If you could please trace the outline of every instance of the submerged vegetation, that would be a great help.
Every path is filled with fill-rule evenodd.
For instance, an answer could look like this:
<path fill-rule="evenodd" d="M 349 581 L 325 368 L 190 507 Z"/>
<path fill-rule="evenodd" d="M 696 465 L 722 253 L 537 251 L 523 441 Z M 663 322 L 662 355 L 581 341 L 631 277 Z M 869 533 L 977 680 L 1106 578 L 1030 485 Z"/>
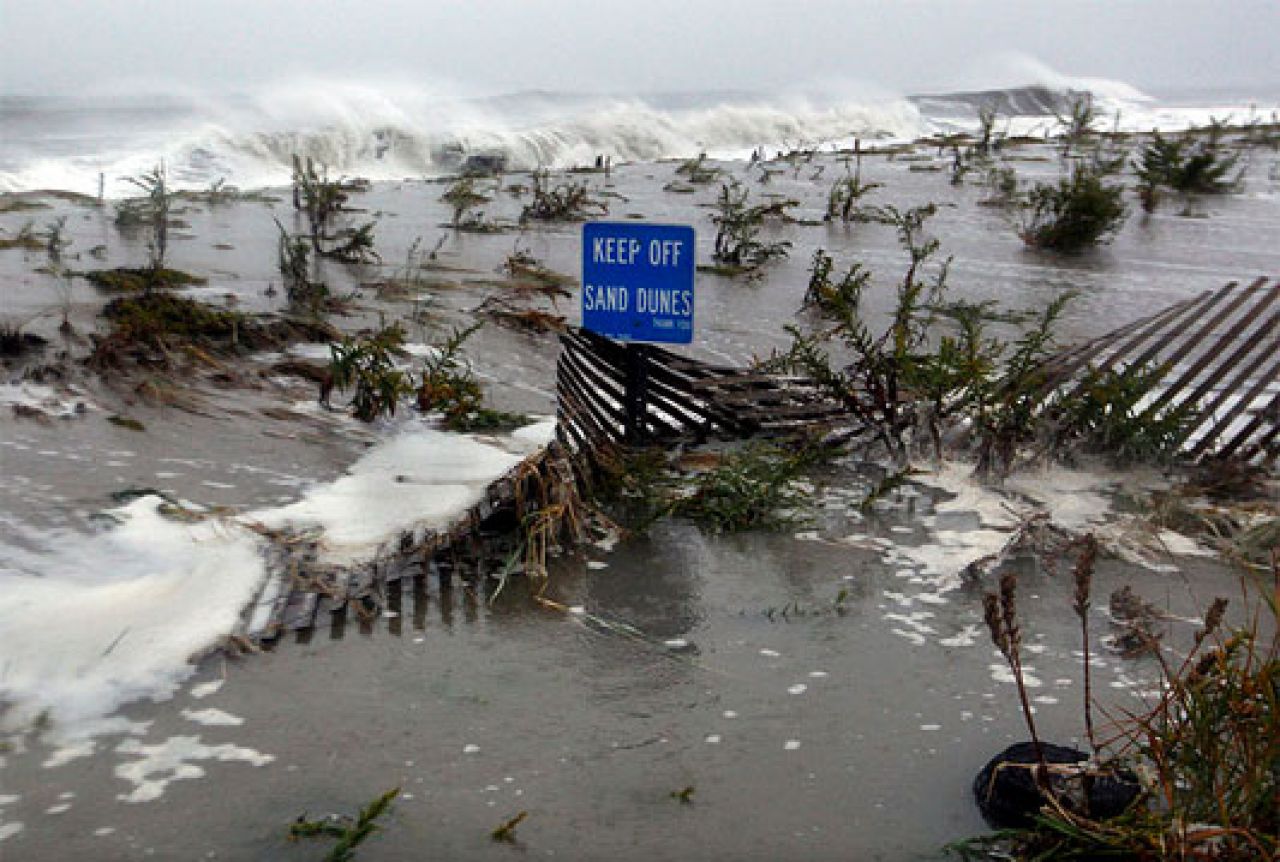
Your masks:
<path fill-rule="evenodd" d="M 290 824 L 288 837 L 291 842 L 311 837 L 331 838 L 336 842 L 325 857 L 325 862 L 349 862 L 354 858 L 356 849 L 373 835 L 379 828 L 378 822 L 390 809 L 392 803 L 400 794 L 399 787 L 390 790 L 373 800 L 359 811 L 355 818 L 334 816 L 319 820 L 308 820 L 305 812 Z"/>
<path fill-rule="evenodd" d="M 790 241 L 764 242 L 759 239 L 766 217 L 782 213 L 791 202 L 768 204 L 748 204 L 749 191 L 734 179 L 722 184 L 716 203 L 716 213 L 711 217 L 716 229 L 712 259 L 719 265 L 712 270 L 720 274 L 735 275 L 750 272 L 772 259 L 787 257 L 791 245 Z"/>
<path fill-rule="evenodd" d="M 1123 186 L 1109 181 L 1104 170 L 1080 161 L 1055 183 L 1038 183 L 1026 192 L 1021 202 L 1022 219 L 1018 234 L 1029 247 L 1068 253 L 1079 252 L 1105 241 L 1121 227 L 1127 214 L 1123 199 Z"/>
<path fill-rule="evenodd" d="M 150 268 L 117 267 L 113 269 L 84 272 L 83 277 L 97 288 L 110 293 L 142 293 L 159 290 L 206 284 L 208 279 L 168 267 Z"/>
<path fill-rule="evenodd" d="M 530 221 L 553 222 L 575 222 L 608 215 L 608 204 L 593 193 L 588 183 L 568 180 L 553 185 L 549 170 L 539 170 L 532 173 L 532 200 L 522 208 L 519 220 L 522 225 Z"/>
<path fill-rule="evenodd" d="M 806 521 L 809 504 L 808 488 L 803 476 L 832 453 L 817 443 L 803 440 L 791 445 L 757 443 L 716 454 L 709 453 L 699 464 L 684 464 L 657 451 L 630 454 L 614 453 L 603 463 L 599 501 L 616 521 L 634 532 L 645 532 L 661 518 L 686 519 L 711 532 L 722 533 L 786 528 Z"/>
<path fill-rule="evenodd" d="M 370 336 L 361 338 L 345 338 L 341 343 L 331 345 L 331 385 L 338 390 L 354 389 L 350 405 L 353 415 L 361 421 L 371 422 L 383 415 L 394 415 L 401 399 L 413 391 L 411 379 L 405 372 L 396 367 L 395 357 L 401 355 L 405 334 L 402 327 L 395 325 L 382 329 Z"/>
<path fill-rule="evenodd" d="M 366 422 L 394 415 L 402 399 L 413 396 L 420 412 L 440 414 L 445 427 L 456 431 L 507 430 L 528 424 L 529 419 L 522 415 L 488 409 L 483 406 L 483 390 L 462 353 L 462 346 L 482 325 L 478 323 L 466 329 L 456 329 L 423 361 L 421 372 L 415 373 L 405 362 L 405 330 L 398 324 L 384 327 L 369 335 L 344 338 L 340 343 L 331 345 L 330 373 L 321 383 L 321 400 L 327 404 L 332 390 L 352 390 L 350 408 L 354 417 Z"/>
<path fill-rule="evenodd" d="M 123 200 L 116 208 L 116 226 L 124 229 L 139 227 L 146 231 L 149 254 L 148 269 L 158 273 L 164 269 L 168 248 L 168 233 L 171 221 L 172 204 L 175 196 L 168 183 L 168 174 L 162 162 L 150 171 L 135 177 L 126 178 L 127 182 L 142 191 L 142 197 Z"/>
<path fill-rule="evenodd" d="M 1149 141 L 1142 146 L 1134 166 L 1139 183 L 1138 191 L 1144 210 L 1152 213 L 1158 205 L 1161 189 L 1167 189 L 1182 194 L 1223 194 L 1239 187 L 1239 176 L 1229 177 L 1239 161 L 1238 154 L 1227 154 L 1222 147 L 1222 128 L 1214 124 L 1205 135 L 1190 133 L 1167 139 L 1157 131 L 1153 132 Z"/>
<path fill-rule="evenodd" d="M 351 194 L 367 189 L 367 183 L 359 180 L 329 179 L 327 168 L 317 166 L 311 158 L 303 159 L 295 154 L 293 158 L 293 183 L 292 198 L 294 207 L 306 217 L 312 249 L 317 255 L 352 264 L 373 262 L 380 259 L 375 247 L 373 232 L 376 222 L 372 221 L 356 224 L 345 223 L 344 215 L 355 211 L 347 206 Z"/>

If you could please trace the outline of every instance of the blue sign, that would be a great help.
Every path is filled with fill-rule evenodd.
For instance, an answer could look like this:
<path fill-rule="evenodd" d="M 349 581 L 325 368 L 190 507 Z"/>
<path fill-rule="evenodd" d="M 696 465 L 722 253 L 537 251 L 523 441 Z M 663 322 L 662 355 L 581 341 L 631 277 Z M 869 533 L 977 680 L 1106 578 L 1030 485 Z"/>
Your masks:
<path fill-rule="evenodd" d="M 582 312 L 583 327 L 598 334 L 625 341 L 672 343 L 692 342 L 694 306 L 695 240 L 693 227 L 639 223 L 591 222 L 583 227 Z"/>

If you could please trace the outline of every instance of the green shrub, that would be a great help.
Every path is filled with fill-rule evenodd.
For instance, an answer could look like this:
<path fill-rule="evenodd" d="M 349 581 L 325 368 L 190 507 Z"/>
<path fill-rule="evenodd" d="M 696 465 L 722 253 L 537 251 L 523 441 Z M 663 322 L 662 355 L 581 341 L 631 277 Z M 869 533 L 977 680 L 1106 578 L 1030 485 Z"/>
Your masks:
<path fill-rule="evenodd" d="M 1220 145 L 1221 129 L 1214 125 L 1205 136 L 1188 134 L 1178 138 L 1165 138 L 1157 130 L 1142 149 L 1134 166 L 1140 182 L 1138 189 L 1145 211 L 1152 212 L 1158 204 L 1159 191 L 1162 187 L 1184 194 L 1219 194 L 1228 192 L 1238 186 L 1239 176 L 1229 179 L 1229 174 L 1237 168 L 1238 156 L 1223 153 Z"/>
<path fill-rule="evenodd" d="M 354 389 L 351 404 L 353 415 L 362 421 L 371 422 L 383 415 L 394 415 L 400 399 L 413 393 L 412 379 L 404 372 L 395 367 L 395 359 L 403 345 L 405 334 L 403 328 L 393 324 L 366 338 L 344 338 L 340 344 L 331 345 L 331 357 L 330 368 L 333 387 L 341 390 Z"/>
<path fill-rule="evenodd" d="M 778 205 L 748 205 L 749 192 L 736 180 L 731 179 L 723 184 L 716 202 L 716 214 L 711 217 L 717 229 L 714 243 L 713 258 L 729 274 L 753 269 L 773 258 L 786 257 L 790 248 L 790 242 L 765 243 L 758 239 L 766 216 L 778 213 Z"/>
<path fill-rule="evenodd" d="M 1103 172 L 1087 164 L 1080 163 L 1055 183 L 1038 183 L 1028 191 L 1021 204 L 1023 216 L 1019 234 L 1025 243 L 1034 248 L 1071 253 L 1078 252 L 1104 241 L 1121 227 L 1127 214 L 1122 198 L 1123 187 L 1105 182 Z"/>

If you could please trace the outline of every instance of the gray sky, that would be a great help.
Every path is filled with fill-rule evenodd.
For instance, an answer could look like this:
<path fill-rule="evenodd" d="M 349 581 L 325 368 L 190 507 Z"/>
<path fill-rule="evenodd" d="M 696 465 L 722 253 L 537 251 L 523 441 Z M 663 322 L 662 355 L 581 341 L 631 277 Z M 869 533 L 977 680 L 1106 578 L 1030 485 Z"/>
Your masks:
<path fill-rule="evenodd" d="M 836 86 L 873 84 L 900 91 L 940 90 L 1027 82 L 1007 55 L 1014 51 L 1065 74 L 1126 80 L 1142 88 L 1276 84 L 1280 79 L 1280 0 L 732 0 L 631 0 L 185 0 L 0 0 L 0 92 L 76 91 L 115 82 L 239 89 L 303 77 L 443 85 L 484 93 L 539 88 L 580 91 L 639 91 L 717 89 L 775 90 L 817 84 Z"/>

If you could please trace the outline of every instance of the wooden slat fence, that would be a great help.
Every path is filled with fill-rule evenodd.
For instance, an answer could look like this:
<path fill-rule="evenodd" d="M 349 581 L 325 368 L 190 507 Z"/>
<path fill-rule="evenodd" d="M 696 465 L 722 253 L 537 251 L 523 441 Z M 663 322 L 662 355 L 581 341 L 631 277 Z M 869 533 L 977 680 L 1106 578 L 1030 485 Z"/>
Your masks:
<path fill-rule="evenodd" d="M 1243 288 L 1235 282 L 1176 304 L 1050 358 L 1040 367 L 1046 375 L 1038 396 L 1042 404 L 1075 394 L 1090 373 L 1144 368 L 1155 373 L 1156 380 L 1147 397 L 1139 405 L 1140 417 L 1156 417 L 1169 409 L 1188 408 L 1196 415 L 1180 441 L 1182 452 L 1191 461 L 1229 458 L 1264 464 L 1272 464 L 1280 453 L 1277 431 L 1280 426 L 1280 281 L 1260 278 Z"/>

